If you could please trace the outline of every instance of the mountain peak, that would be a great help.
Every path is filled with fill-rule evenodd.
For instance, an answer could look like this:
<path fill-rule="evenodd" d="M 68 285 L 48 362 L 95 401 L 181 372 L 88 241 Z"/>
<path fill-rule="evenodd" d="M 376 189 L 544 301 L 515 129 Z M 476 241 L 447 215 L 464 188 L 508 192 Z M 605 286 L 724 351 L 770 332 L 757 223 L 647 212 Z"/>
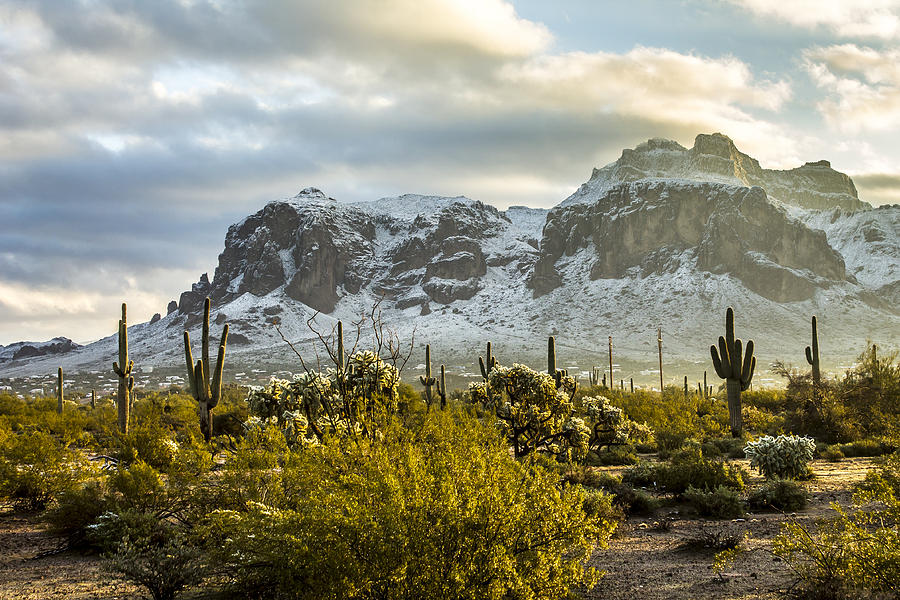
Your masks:
<path fill-rule="evenodd" d="M 693 148 L 688 149 L 674 141 L 662 138 L 652 138 L 632 149 L 625 149 L 618 160 L 592 172 L 590 180 L 561 204 L 568 205 L 594 201 L 616 185 L 646 179 L 682 179 L 763 188 L 769 198 L 785 204 L 808 209 L 826 209 L 839 208 L 849 211 L 871 209 L 869 204 L 859 200 L 856 188 L 849 176 L 833 169 L 827 160 L 808 163 L 790 170 L 763 169 L 756 159 L 741 151 L 729 136 L 718 133 L 696 135 Z"/>

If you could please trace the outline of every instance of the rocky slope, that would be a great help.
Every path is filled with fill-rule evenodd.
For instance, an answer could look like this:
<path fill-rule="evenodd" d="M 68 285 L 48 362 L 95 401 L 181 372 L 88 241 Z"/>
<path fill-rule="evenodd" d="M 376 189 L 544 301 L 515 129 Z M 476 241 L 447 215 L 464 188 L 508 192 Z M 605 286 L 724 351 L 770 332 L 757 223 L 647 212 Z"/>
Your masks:
<path fill-rule="evenodd" d="M 706 366 L 708 345 L 722 332 L 725 306 L 735 306 L 739 337 L 754 337 L 761 366 L 779 358 L 802 365 L 811 314 L 818 314 L 823 360 L 830 365 L 846 364 L 871 340 L 895 345 L 900 327 L 900 206 L 872 208 L 860 200 L 851 179 L 822 161 L 786 171 L 765 170 L 723 135 L 700 135 L 689 150 L 672 141 L 654 139 L 624 152 L 618 161 L 597 171 L 571 196 L 551 211 L 514 206 L 504 212 L 475 200 L 409 195 L 357 203 L 341 203 L 312 188 L 273 203 L 229 228 L 212 281 L 205 275 L 168 308 L 166 317 L 130 328 L 132 351 L 137 364 L 180 366 L 180 332 L 197 327 L 204 297 L 213 298 L 215 324 L 231 323 L 229 361 L 273 368 L 294 363 L 281 334 L 311 353 L 309 323 L 328 332 L 338 318 L 350 323 L 378 303 L 384 321 L 403 339 L 431 343 L 436 359 L 459 373 L 474 371 L 473 362 L 487 339 L 493 340 L 502 361 L 521 360 L 541 364 L 548 333 L 558 335 L 563 365 L 584 370 L 605 360 L 607 335 L 612 335 L 623 375 L 650 375 L 655 358 L 657 326 L 663 328 L 665 352 L 702 372 Z M 116 349 L 112 336 L 65 356 L 69 367 L 104 368 Z M 0 374 L 11 375 L 55 367 L 57 358 L 10 362 L 0 367 Z"/>

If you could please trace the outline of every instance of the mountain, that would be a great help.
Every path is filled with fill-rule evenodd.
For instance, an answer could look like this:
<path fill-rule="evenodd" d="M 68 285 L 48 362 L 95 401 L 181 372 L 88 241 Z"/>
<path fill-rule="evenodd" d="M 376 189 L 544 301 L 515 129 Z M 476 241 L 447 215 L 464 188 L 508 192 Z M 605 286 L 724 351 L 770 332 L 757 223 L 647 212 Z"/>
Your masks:
<path fill-rule="evenodd" d="M 64 354 L 82 347 L 82 346 L 65 337 L 57 337 L 45 342 L 33 342 L 25 341 L 12 343 L 6 346 L 0 345 L 0 363 L 16 360 L 17 361 L 23 361 L 43 356 Z"/>
<path fill-rule="evenodd" d="M 681 360 L 678 375 L 708 370 L 708 346 L 722 333 L 726 305 L 735 306 L 738 337 L 755 339 L 760 367 L 778 358 L 804 366 L 803 349 L 809 342 L 809 317 L 817 314 L 823 360 L 828 366 L 848 365 L 869 340 L 891 345 L 900 330 L 900 206 L 872 207 L 860 200 L 852 180 L 822 160 L 783 172 L 763 169 L 723 134 L 698 135 L 692 148 L 656 138 L 623 153 L 616 162 L 594 171 L 587 182 L 552 210 L 513 206 L 504 211 L 464 197 L 403 196 L 356 203 L 339 202 L 314 187 L 270 204 L 229 228 L 212 280 L 205 274 L 167 308 L 167 316 L 129 328 L 132 354 L 137 365 L 181 366 L 181 331 L 197 329 L 205 296 L 213 300 L 214 339 L 223 323 L 230 322 L 229 364 L 258 366 L 262 369 L 300 368 L 281 335 L 312 357 L 310 323 L 328 332 L 338 319 L 350 324 L 377 304 L 384 322 L 406 343 L 415 331 L 417 343 L 430 342 L 435 357 L 458 373 L 471 372 L 485 341 L 493 340 L 500 361 L 543 363 L 548 333 L 557 335 L 563 366 L 585 370 L 606 360 L 607 336 L 612 335 L 621 375 L 650 378 L 656 358 L 656 329 L 662 327 L 666 362 Z M 116 350 L 113 336 L 68 354 L 62 362 L 70 368 L 107 368 Z M 10 376 L 52 367 L 54 358 L 0 364 L 0 373 Z"/>

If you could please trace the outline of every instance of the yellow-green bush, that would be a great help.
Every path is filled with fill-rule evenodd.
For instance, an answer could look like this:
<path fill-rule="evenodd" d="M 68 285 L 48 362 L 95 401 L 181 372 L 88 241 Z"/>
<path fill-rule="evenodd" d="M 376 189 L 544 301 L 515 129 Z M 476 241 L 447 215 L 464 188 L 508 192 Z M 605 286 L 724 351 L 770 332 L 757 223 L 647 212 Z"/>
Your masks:
<path fill-rule="evenodd" d="M 593 584 L 598 573 L 583 566 L 594 545 L 604 543 L 616 525 L 608 494 L 588 494 L 579 486 L 559 486 L 559 476 L 532 462 L 517 462 L 493 430 L 464 417 L 433 410 L 419 432 L 390 426 L 379 442 L 345 439 L 285 453 L 280 476 L 285 493 L 250 502 L 238 509 L 213 512 L 205 527 L 214 557 L 233 574 L 243 590 L 266 588 L 271 595 L 287 594 L 295 598 L 562 598 L 573 586 Z M 267 472 L 271 463 L 264 460 L 258 465 Z"/>

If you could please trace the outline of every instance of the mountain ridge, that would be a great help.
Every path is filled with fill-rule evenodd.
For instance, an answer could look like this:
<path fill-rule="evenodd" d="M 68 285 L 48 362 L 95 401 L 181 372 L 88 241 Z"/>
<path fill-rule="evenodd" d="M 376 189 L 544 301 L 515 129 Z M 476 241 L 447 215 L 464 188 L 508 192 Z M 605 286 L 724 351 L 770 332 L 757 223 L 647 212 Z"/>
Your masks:
<path fill-rule="evenodd" d="M 512 206 L 505 211 L 462 196 L 450 198 L 410 194 L 367 202 L 341 203 L 312 187 L 292 197 L 274 201 L 229 228 L 212 280 L 205 274 L 169 306 L 165 318 L 129 328 L 135 363 L 179 365 L 181 331 L 198 327 L 204 297 L 212 297 L 215 324 L 231 323 L 229 355 L 241 362 L 288 360 L 281 338 L 313 341 L 306 324 L 310 319 L 326 330 L 339 319 L 350 322 L 377 302 L 384 318 L 405 339 L 413 332 L 462 365 L 472 362 L 486 339 L 516 349 L 515 360 L 540 360 L 549 333 L 573 349 L 573 364 L 604 354 L 606 335 L 614 335 L 618 357 L 655 357 L 655 328 L 665 328 L 667 352 L 702 363 L 728 304 L 734 306 L 745 335 L 756 336 L 759 360 L 774 360 L 785 347 L 807 345 L 809 315 L 818 314 L 823 345 L 836 361 L 853 359 L 869 338 L 893 344 L 900 324 L 896 300 L 900 292 L 900 211 L 898 206 L 874 209 L 859 199 L 853 181 L 823 160 L 785 171 L 766 171 L 722 134 L 699 135 L 692 150 L 658 137 L 625 152 L 616 162 L 593 171 L 591 178 L 552 210 Z M 111 336 L 58 360 L 79 368 L 104 365 L 115 341 Z M 0 363 L 1 372 L 12 374 L 49 368 L 53 358 L 22 364 Z M 767 183 L 772 191 L 751 182 Z"/>

